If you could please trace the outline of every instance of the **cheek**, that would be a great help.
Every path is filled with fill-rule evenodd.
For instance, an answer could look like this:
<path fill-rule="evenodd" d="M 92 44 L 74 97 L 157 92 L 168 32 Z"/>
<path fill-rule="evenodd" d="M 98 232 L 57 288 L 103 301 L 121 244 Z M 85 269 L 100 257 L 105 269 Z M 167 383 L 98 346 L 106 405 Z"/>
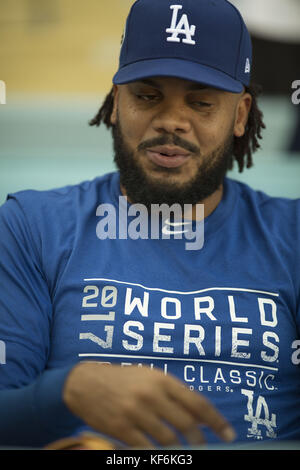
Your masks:
<path fill-rule="evenodd" d="M 207 119 L 198 124 L 195 129 L 196 134 L 198 137 L 199 145 L 202 150 L 208 150 L 208 151 L 217 147 L 221 144 L 227 135 L 228 129 L 228 124 L 226 127 L 225 123 L 218 120 Z"/>
<path fill-rule="evenodd" d="M 129 105 L 129 106 L 121 108 L 126 110 L 124 113 L 119 115 L 120 122 L 123 133 L 125 138 L 126 138 L 127 142 L 135 146 L 140 143 L 143 136 L 145 132 L 146 126 L 147 128 L 145 121 L 141 115 L 137 111 L 135 107 Z"/>
<path fill-rule="evenodd" d="M 232 116 L 228 119 L 229 113 L 225 115 L 219 116 L 214 119 L 207 120 L 202 128 L 203 140 L 203 145 L 207 145 L 207 148 L 213 149 L 218 147 L 221 145 L 231 136 L 233 137 L 234 131 L 235 120 Z"/>

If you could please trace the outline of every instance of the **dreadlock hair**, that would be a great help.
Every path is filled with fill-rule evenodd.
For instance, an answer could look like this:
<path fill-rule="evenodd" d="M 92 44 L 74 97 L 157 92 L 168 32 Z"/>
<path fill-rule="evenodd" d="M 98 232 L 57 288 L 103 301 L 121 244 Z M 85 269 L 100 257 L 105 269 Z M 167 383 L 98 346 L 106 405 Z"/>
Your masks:
<path fill-rule="evenodd" d="M 253 165 L 253 161 L 252 154 L 260 148 L 259 139 L 262 139 L 262 130 L 266 127 L 263 121 L 263 114 L 258 106 L 257 98 L 261 93 L 262 89 L 260 85 L 252 83 L 249 87 L 245 87 L 245 92 L 250 94 L 252 97 L 252 104 L 247 123 L 244 135 L 240 137 L 234 137 L 233 149 L 233 153 L 231 161 L 229 165 L 229 170 L 233 169 L 234 163 L 236 161 L 238 165 L 239 173 L 243 171 L 246 163 L 246 168 L 251 168 Z M 110 119 L 113 108 L 113 89 L 110 90 L 96 116 L 89 121 L 89 125 L 99 127 L 101 123 L 104 123 L 108 129 L 112 127 Z"/>

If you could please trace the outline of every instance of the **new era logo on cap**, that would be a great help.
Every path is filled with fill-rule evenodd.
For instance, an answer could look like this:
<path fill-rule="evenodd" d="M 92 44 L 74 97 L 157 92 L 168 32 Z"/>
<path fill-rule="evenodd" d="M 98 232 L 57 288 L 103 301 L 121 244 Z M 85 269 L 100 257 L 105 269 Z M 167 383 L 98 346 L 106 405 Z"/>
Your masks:
<path fill-rule="evenodd" d="M 251 69 L 250 61 L 248 57 L 246 60 L 245 69 L 245 73 L 250 73 Z"/>
<path fill-rule="evenodd" d="M 252 48 L 250 36 L 245 24 L 238 10 L 228 0 L 136 0 L 131 8 L 126 24 L 125 33 L 120 56 L 119 68 L 113 79 L 114 84 L 122 84 L 156 76 L 167 76 L 180 78 L 201 83 L 219 89 L 239 94 L 250 82 L 250 77 L 252 54 Z"/>

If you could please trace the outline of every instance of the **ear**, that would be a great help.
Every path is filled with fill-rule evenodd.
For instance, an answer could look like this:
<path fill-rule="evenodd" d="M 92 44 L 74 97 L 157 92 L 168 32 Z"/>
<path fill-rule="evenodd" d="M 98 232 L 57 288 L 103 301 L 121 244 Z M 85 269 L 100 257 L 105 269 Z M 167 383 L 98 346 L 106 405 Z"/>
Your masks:
<path fill-rule="evenodd" d="M 244 135 L 246 126 L 247 124 L 248 118 L 252 103 L 252 97 L 249 93 L 245 93 L 240 97 L 236 110 L 236 116 L 234 130 L 234 134 L 236 137 L 240 137 Z"/>
<path fill-rule="evenodd" d="M 118 97 L 119 89 L 117 85 L 113 85 L 113 107 L 110 119 L 112 125 L 115 125 L 117 120 L 117 113 L 118 101 Z"/>

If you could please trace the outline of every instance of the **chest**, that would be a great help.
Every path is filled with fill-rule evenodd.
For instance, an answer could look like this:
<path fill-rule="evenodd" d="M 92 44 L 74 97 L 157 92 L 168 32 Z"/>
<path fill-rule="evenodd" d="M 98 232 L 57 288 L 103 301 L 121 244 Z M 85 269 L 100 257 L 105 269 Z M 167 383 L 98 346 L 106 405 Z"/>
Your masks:
<path fill-rule="evenodd" d="M 251 363 L 276 367 L 280 361 L 286 362 L 293 351 L 290 346 L 297 337 L 297 329 L 291 303 L 291 287 L 279 270 L 264 266 L 264 270 L 257 264 L 245 269 L 243 260 L 235 259 L 226 267 L 223 257 L 215 256 L 212 267 L 211 254 L 203 252 L 185 259 L 174 251 L 159 250 L 153 245 L 147 254 L 143 243 L 127 244 L 108 243 L 101 253 L 86 254 L 85 258 L 73 253 L 55 294 L 52 336 L 52 361 L 92 359 L 117 362 L 133 360 L 143 362 L 166 360 L 223 361 L 237 363 Z"/>

